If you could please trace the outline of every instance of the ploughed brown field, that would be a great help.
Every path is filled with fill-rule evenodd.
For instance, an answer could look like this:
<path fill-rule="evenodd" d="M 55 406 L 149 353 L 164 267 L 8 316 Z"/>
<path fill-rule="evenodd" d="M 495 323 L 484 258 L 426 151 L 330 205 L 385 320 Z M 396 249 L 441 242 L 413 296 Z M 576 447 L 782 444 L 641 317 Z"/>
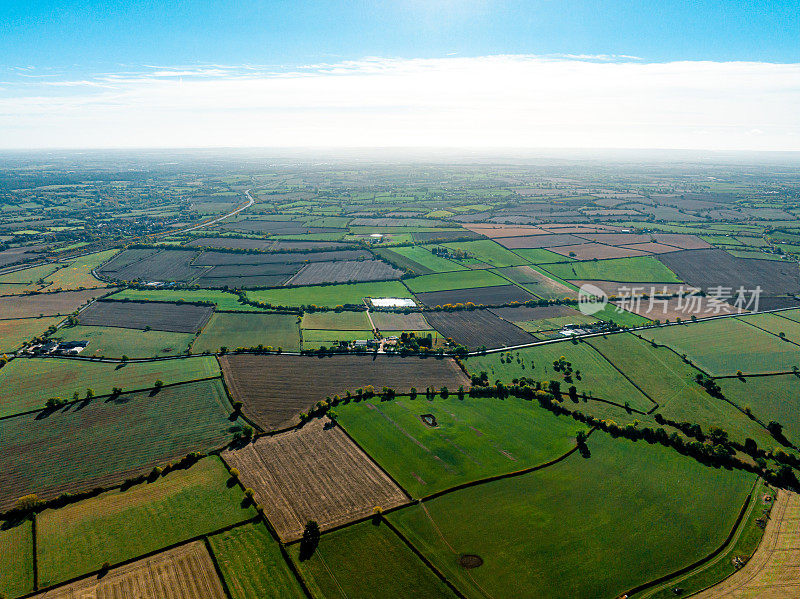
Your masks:
<path fill-rule="evenodd" d="M 42 316 L 66 315 L 86 304 L 93 299 L 108 293 L 109 289 L 91 289 L 87 290 L 36 294 L 20 296 L 10 296 L 0 297 L 0 319 L 25 318 Z"/>
<path fill-rule="evenodd" d="M 227 599 L 205 544 L 201 541 L 197 541 L 111 570 L 102 577 L 91 576 L 79 581 L 36 595 L 35 599 Z"/>
<path fill-rule="evenodd" d="M 376 506 L 384 510 L 409 502 L 407 497 L 378 466 L 350 440 L 341 428 L 326 420 L 314 420 L 300 428 L 273 436 L 262 437 L 241 449 L 225 451 L 221 455 L 230 466 L 239 469 L 242 484 L 254 490 L 258 503 L 263 505 L 267 516 L 283 541 L 291 541 L 301 538 L 306 522 L 316 520 L 323 530 L 372 515 Z"/>
<path fill-rule="evenodd" d="M 378 355 L 339 355 L 322 357 L 277 355 L 267 356 L 245 355 L 229 355 L 219 357 L 227 386 L 235 400 L 244 402 L 244 413 L 265 429 L 279 429 L 297 423 L 299 413 L 306 411 L 317 402 L 331 396 L 371 385 L 378 391 L 384 386 L 407 392 L 413 387 L 422 390 L 429 386 L 456 388 L 469 382 L 465 374 L 451 358 L 427 358 Z"/>
<path fill-rule="evenodd" d="M 97 301 L 79 315 L 79 324 L 86 325 L 132 328 L 137 329 L 150 329 L 163 331 L 193 333 L 202 329 L 213 313 L 213 307 L 188 304 L 181 304 L 161 302 L 139 302 Z"/>

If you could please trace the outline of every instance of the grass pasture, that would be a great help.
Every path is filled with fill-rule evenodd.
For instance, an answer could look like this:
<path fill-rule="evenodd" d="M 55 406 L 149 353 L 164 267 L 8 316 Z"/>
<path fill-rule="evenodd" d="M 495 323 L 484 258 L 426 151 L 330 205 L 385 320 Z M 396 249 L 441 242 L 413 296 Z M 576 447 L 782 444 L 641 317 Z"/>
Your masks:
<path fill-rule="evenodd" d="M 667 283 L 680 282 L 679 278 L 670 270 L 655 258 L 651 256 L 634 257 L 592 261 L 576 262 L 564 264 L 550 264 L 544 267 L 547 271 L 564 280 L 598 280 L 628 282 L 655 283 Z"/>
<path fill-rule="evenodd" d="M 370 322 L 366 312 L 308 312 L 303 315 L 302 324 L 303 329 L 335 330 L 340 331 L 355 331 L 371 329 Z"/>
<path fill-rule="evenodd" d="M 406 280 L 406 284 L 413 293 L 423 293 L 483 287 L 505 285 L 509 282 L 498 275 L 486 270 L 463 271 L 426 275 Z"/>
<path fill-rule="evenodd" d="M 420 246 L 399 246 L 390 248 L 382 248 L 377 251 L 378 255 L 401 267 L 411 270 L 420 275 L 465 270 L 467 269 L 457 262 L 435 255 L 427 248 Z"/>
<path fill-rule="evenodd" d="M 137 301 L 176 302 L 206 302 L 214 304 L 219 311 L 261 311 L 261 309 L 240 303 L 236 294 L 222 291 L 203 289 L 191 289 L 169 290 L 163 289 L 144 290 L 136 289 L 125 289 L 113 295 L 109 299 L 118 300 L 127 299 Z"/>
<path fill-rule="evenodd" d="M 82 288 L 90 288 L 107 287 L 107 284 L 92 276 L 91 271 L 105 263 L 120 251 L 115 249 L 79 257 L 70 263 L 49 276 L 44 280 L 48 285 L 48 291 L 63 290 L 72 290 Z"/>
<path fill-rule="evenodd" d="M 56 496 L 63 492 L 91 489 L 98 486 L 120 483 L 125 479 L 195 451 L 207 451 L 223 445 L 232 438 L 232 427 L 239 423 L 230 420 L 231 406 L 221 383 L 217 379 L 162 388 L 158 393 L 140 392 L 75 404 L 55 411 L 36 415 L 28 414 L 0 420 L 0 508 L 9 509 L 18 497 L 34 492 L 44 499 Z"/>
<path fill-rule="evenodd" d="M 499 269 L 495 271 L 510 281 L 519 285 L 542 299 L 551 299 L 576 298 L 577 294 L 574 288 L 550 275 L 546 275 L 535 266 L 517 266 Z"/>
<path fill-rule="evenodd" d="M 57 397 L 70 401 L 76 391 L 83 398 L 88 387 L 98 395 L 110 394 L 115 386 L 127 391 L 152 388 L 157 379 L 169 384 L 219 376 L 220 372 L 217 361 L 212 357 L 195 357 L 190 358 L 150 362 L 119 364 L 95 362 L 87 362 L 55 358 L 18 358 L 9 362 L 0 372 L 0 386 L 4 391 L 0 398 L 0 417 L 30 410 L 43 409 L 48 398 Z"/>
<path fill-rule="evenodd" d="M 227 470 L 219 458 L 211 456 L 200 461 L 187 470 L 174 471 L 152 483 L 139 484 L 124 491 L 115 490 L 54 510 L 46 510 L 38 516 L 38 553 L 40 586 L 50 585 L 97 570 L 105 562 L 113 564 L 255 517 L 254 507 L 242 505 L 243 493 L 237 485 L 226 485 L 229 478 Z"/>
<path fill-rule="evenodd" d="M 335 409 L 337 419 L 350 435 L 414 497 L 422 497 L 465 482 L 523 469 L 552 460 L 573 448 L 575 432 L 586 427 L 571 419 L 556 417 L 533 403 L 518 399 L 472 398 L 459 399 L 452 391 L 446 399 L 439 395 L 430 400 L 420 396 L 413 400 L 405 395 L 390 401 L 370 400 L 352 401 Z M 431 415 L 435 420 L 436 426 L 424 423 L 421 415 Z"/>
<path fill-rule="evenodd" d="M 233 599 L 283 599 L 287 598 L 304 599 L 305 596 L 293 574 L 288 567 L 276 543 L 263 523 L 259 522 L 242 526 L 208 538 Z"/>
<path fill-rule="evenodd" d="M 0 522 L 0 595 L 9 598 L 17 597 L 33 591 L 34 578 L 32 524 L 29 519 L 18 523 Z"/>
<path fill-rule="evenodd" d="M 81 352 L 81 356 L 120 358 L 125 355 L 131 358 L 147 358 L 179 355 L 187 351 L 195 336 L 191 333 L 182 333 L 114 327 L 90 326 L 77 325 L 70 327 L 63 327 L 54 334 L 53 338 L 62 341 L 89 341 L 87 347 Z"/>
<path fill-rule="evenodd" d="M 5 320 L 0 320 L 0 354 L 5 353 L 10 353 L 20 348 L 28 341 L 34 337 L 42 335 L 50 326 L 58 324 L 63 318 L 59 316 L 57 317 L 29 318 Z"/>
<path fill-rule="evenodd" d="M 479 260 L 493 267 L 498 268 L 525 265 L 529 263 L 523 258 L 492 240 L 483 239 L 481 240 L 456 242 L 443 244 L 446 248 L 457 250 L 462 250 L 467 252 Z"/>
<path fill-rule="evenodd" d="M 761 331 L 735 318 L 724 318 L 709 321 L 644 330 L 640 333 L 645 338 L 670 347 L 680 354 L 685 354 L 699 367 L 713 376 L 731 375 L 740 370 L 746 374 L 792 370 L 792 366 L 800 366 L 800 354 L 797 346 L 769 333 Z"/>
<path fill-rule="evenodd" d="M 192 345 L 192 353 L 210 352 L 214 353 L 224 346 L 230 349 L 241 347 L 270 346 L 288 351 L 300 351 L 300 335 L 296 315 L 290 314 L 230 313 L 223 312 L 214 314 Z"/>
<path fill-rule="evenodd" d="M 278 306 L 295 306 L 314 305 L 333 308 L 338 305 L 353 304 L 363 304 L 364 297 L 386 297 L 409 298 L 413 297 L 406 287 L 399 281 L 377 282 L 311 286 L 253 291 L 247 293 L 247 297 L 252 300 Z"/>
<path fill-rule="evenodd" d="M 670 573 L 705 556 L 721 544 L 730 530 L 755 477 L 742 472 L 708 468 L 667 448 L 622 440 L 595 433 L 589 440 L 591 455 L 587 460 L 576 453 L 560 463 L 523 476 L 472 487 L 397 511 L 386 516 L 468 597 L 546 597 L 554 599 L 592 599 L 619 596 L 632 587 Z M 468 571 L 459 566 L 458 556 L 468 553 L 483 558 L 483 566 Z"/>
<path fill-rule="evenodd" d="M 365 522 L 325 535 L 313 555 L 305 561 L 300 561 L 298 545 L 290 547 L 290 552 L 308 584 L 313 595 L 320 597 L 341 597 L 371 599 L 392 599 L 400 597 L 451 598 L 455 596 L 395 534 L 386 524 L 375 525 L 370 522 Z"/>

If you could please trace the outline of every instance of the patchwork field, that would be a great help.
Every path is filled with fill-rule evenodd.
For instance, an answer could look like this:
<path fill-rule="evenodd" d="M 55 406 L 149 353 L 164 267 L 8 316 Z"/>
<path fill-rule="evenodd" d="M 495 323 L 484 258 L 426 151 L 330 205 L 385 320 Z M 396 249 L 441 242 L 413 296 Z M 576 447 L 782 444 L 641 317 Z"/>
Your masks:
<path fill-rule="evenodd" d="M 404 597 L 451 598 L 455 596 L 391 530 L 386 524 L 376 526 L 368 521 L 325 535 L 314 553 L 309 559 L 302 561 L 295 546 L 291 548 L 292 554 L 313 594 L 320 597 L 342 597 L 370 599 Z M 374 556 L 382 556 L 378 561 Z"/>
<path fill-rule="evenodd" d="M 797 346 L 769 333 L 761 331 L 735 318 L 725 318 L 686 325 L 672 326 L 646 330 L 641 332 L 643 337 L 668 346 L 680 354 L 685 354 L 698 366 L 713 376 L 731 375 L 740 370 L 746 374 L 781 371 L 790 371 L 793 366 L 800 366 L 800 354 Z"/>
<path fill-rule="evenodd" d="M 406 280 L 407 287 L 416 294 L 452 290 L 495 286 L 507 284 L 507 280 L 487 270 L 472 270 L 426 275 Z"/>
<path fill-rule="evenodd" d="M 577 297 L 575 290 L 564 282 L 557 280 L 552 276 L 546 275 L 533 266 L 519 266 L 499 269 L 495 270 L 498 274 L 519 285 L 542 299 L 552 299 L 575 298 Z"/>
<path fill-rule="evenodd" d="M 604 280 L 608 281 L 658 283 L 677 283 L 681 280 L 670 270 L 655 258 L 651 256 L 636 257 L 571 263 L 565 264 L 551 264 L 543 266 L 547 271 L 564 280 Z"/>
<path fill-rule="evenodd" d="M 29 519 L 21 522 L 4 521 L 0 527 L 0 593 L 9 598 L 17 597 L 33 591 L 34 579 L 32 523 Z"/>
<path fill-rule="evenodd" d="M 106 283 L 102 282 L 92 275 L 92 271 L 116 255 L 119 250 L 115 249 L 79 257 L 46 278 L 47 291 L 72 290 L 84 288 L 91 288 L 106 287 Z"/>
<path fill-rule="evenodd" d="M 259 308 L 240 303 L 237 296 L 232 293 L 217 290 L 199 289 L 161 290 L 157 289 L 151 290 L 125 289 L 108 298 L 116 301 L 126 299 L 136 301 L 171 302 L 206 302 L 216 305 L 217 310 L 232 311 L 260 311 Z"/>
<path fill-rule="evenodd" d="M 223 313 L 214 314 L 192 345 L 192 353 L 208 352 L 217 353 L 222 346 L 232 349 L 239 347 L 251 348 L 259 345 L 281 348 L 286 351 L 300 351 L 300 334 L 296 315 L 291 314 Z"/>
<path fill-rule="evenodd" d="M 41 318 L 28 318 L 4 320 L 0 320 L 0 354 L 13 352 L 20 348 L 28 341 L 35 337 L 42 335 L 51 326 L 58 324 L 64 318 L 60 317 L 45 317 Z"/>
<path fill-rule="evenodd" d="M 99 570 L 105 561 L 112 565 L 224 527 L 254 518 L 256 513 L 252 506 L 243 506 L 241 489 L 235 485 L 228 485 L 229 474 L 218 457 L 207 457 L 186 470 L 174 471 L 153 482 L 136 485 L 124 491 L 115 490 L 54 510 L 46 510 L 37 517 L 37 534 L 40 586 L 48 586 Z M 62 551 L 68 545 L 70 552 Z"/>
<path fill-rule="evenodd" d="M 87 325 L 107 327 L 121 327 L 133 329 L 151 329 L 159 331 L 182 333 L 194 333 L 201 330 L 213 313 L 213 307 L 188 304 L 182 304 L 147 302 L 135 302 L 99 301 L 92 304 L 79 315 L 79 321 L 81 325 Z"/>
<path fill-rule="evenodd" d="M 227 463 L 239 470 L 242 483 L 255 491 L 255 496 L 262 505 L 269 520 L 283 540 L 295 540 L 301 537 L 307 521 L 315 519 L 323 530 L 370 515 L 376 505 L 387 509 L 407 502 L 406 496 L 340 429 L 321 420 L 314 420 L 301 428 L 277 435 L 262 437 L 241 449 L 225 451 L 222 456 Z"/>
<path fill-rule="evenodd" d="M 344 284 L 276 289 L 248 292 L 247 297 L 252 300 L 278 306 L 296 306 L 313 305 L 333 308 L 339 305 L 354 304 L 362 305 L 365 297 L 383 297 L 412 298 L 413 296 L 403 284 L 398 281 L 387 281 L 383 282 Z"/>
<path fill-rule="evenodd" d="M 417 293 L 417 298 L 427 307 L 443 306 L 450 304 L 466 303 L 471 302 L 476 305 L 496 305 L 517 302 L 521 303 L 535 298 L 535 296 L 515 285 L 500 285 L 494 286 L 423 293 Z"/>
<path fill-rule="evenodd" d="M 302 329 L 308 329 L 341 330 L 367 330 L 371 329 L 370 320 L 366 312 L 308 312 L 303 315 L 302 322 Z"/>
<path fill-rule="evenodd" d="M 88 341 L 87 347 L 81 352 L 80 356 L 119 358 L 126 355 L 130 358 L 144 358 L 174 356 L 187 352 L 195 337 L 194 333 L 182 333 L 114 327 L 88 326 L 77 325 L 61 327 L 52 338 L 61 341 Z"/>
<path fill-rule="evenodd" d="M 452 391 L 447 398 L 437 395 L 434 399 L 399 397 L 391 401 L 370 400 L 352 401 L 335 409 L 338 421 L 352 437 L 414 497 L 421 497 L 470 481 L 527 468 L 550 461 L 575 447 L 575 433 L 585 427 L 571 419 L 556 417 L 533 403 L 518 399 L 472 398 L 460 399 Z"/>
<path fill-rule="evenodd" d="M 0 319 L 7 319 L 26 318 L 44 316 L 67 315 L 95 298 L 108 293 L 107 289 L 93 289 L 80 291 L 71 291 L 55 293 L 42 293 L 30 295 L 7 297 L 0 297 Z"/>
<path fill-rule="evenodd" d="M 304 266 L 299 272 L 286 282 L 287 285 L 313 285 L 327 283 L 365 282 L 397 279 L 404 273 L 380 260 L 352 260 L 354 261 L 315 262 Z"/>
<path fill-rule="evenodd" d="M 210 544 L 233 599 L 283 599 L 287 598 L 304 599 L 305 595 L 293 574 L 289 569 L 276 543 L 263 523 L 259 522 L 238 527 L 209 538 Z"/>
<path fill-rule="evenodd" d="M 392 248 L 382 248 L 376 252 L 380 256 L 399 266 L 410 270 L 419 275 L 463 270 L 467 269 L 457 262 L 434 254 L 426 247 L 418 246 L 399 246 Z"/>
<path fill-rule="evenodd" d="M 422 313 L 411 313 L 407 314 L 391 312 L 378 312 L 372 311 L 369 316 L 376 328 L 380 331 L 422 331 L 431 329 L 430 325 L 426 320 Z"/>
<path fill-rule="evenodd" d="M 217 361 L 212 357 L 198 357 L 183 359 L 152 362 L 120 364 L 78 361 L 58 358 L 16 358 L 0 370 L 0 386 L 3 390 L 0 400 L 0 417 L 25 411 L 43 409 L 48 399 L 55 397 L 70 401 L 75 392 L 82 398 L 89 387 L 97 395 L 110 394 L 115 386 L 127 391 L 152 388 L 157 379 L 168 385 L 175 383 L 219 376 L 220 372 Z"/>
<path fill-rule="evenodd" d="M 505 267 L 518 266 L 527 264 L 527 260 L 523 258 L 499 244 L 490 240 L 477 240 L 442 244 L 447 248 L 455 250 L 461 250 L 466 252 L 475 258 L 491 266 L 500 268 Z"/>
<path fill-rule="evenodd" d="M 701 558 L 719 546 L 728 534 L 755 479 L 751 474 L 709 468 L 664 447 L 619 440 L 595 433 L 589 440 L 591 455 L 587 460 L 576 453 L 560 463 L 523 476 L 472 487 L 394 512 L 387 516 L 467 597 L 535 596 L 570 599 L 616 597 L 636 585 L 670 573 Z M 478 555 L 484 563 L 478 568 L 466 569 L 459 566 L 459 556 Z M 607 539 L 625 539 L 618 544 Z"/>
<path fill-rule="evenodd" d="M 423 389 L 428 386 L 447 386 L 455 390 L 461 385 L 468 385 L 469 381 L 452 359 L 420 358 L 415 357 L 339 355 L 324 357 L 274 355 L 270 356 L 240 355 L 220 356 L 220 361 L 228 388 L 235 399 L 244 402 L 244 412 L 266 429 L 277 429 L 296 423 L 298 415 L 326 397 L 351 391 L 371 385 L 379 391 L 385 385 L 399 391 L 407 391 L 412 387 Z"/>
<path fill-rule="evenodd" d="M 476 348 L 480 347 L 493 348 L 517 345 L 533 342 L 537 339 L 513 324 L 498 317 L 488 310 L 467 310 L 452 312 L 427 312 L 427 321 L 446 338 L 451 338 L 455 341 L 470 348 Z"/>
<path fill-rule="evenodd" d="M 85 490 L 104 485 L 120 483 L 126 478 L 146 472 L 154 466 L 196 451 L 207 451 L 223 445 L 232 438 L 232 428 L 239 423 L 230 420 L 231 408 L 220 380 L 207 381 L 163 388 L 158 393 L 138 392 L 107 399 L 98 399 L 35 415 L 28 414 L 0 420 L 0 509 L 9 509 L 18 497 L 34 492 L 42 498 L 52 498 L 63 492 Z"/>
<path fill-rule="evenodd" d="M 77 597 L 87 598 L 122 599 L 133 597 L 140 599 L 183 599 L 190 597 L 213 599 L 227 599 L 219 579 L 213 563 L 205 545 L 202 541 L 196 541 L 111 570 L 102 577 L 94 576 L 36 595 L 35 599 L 73 599 Z"/>

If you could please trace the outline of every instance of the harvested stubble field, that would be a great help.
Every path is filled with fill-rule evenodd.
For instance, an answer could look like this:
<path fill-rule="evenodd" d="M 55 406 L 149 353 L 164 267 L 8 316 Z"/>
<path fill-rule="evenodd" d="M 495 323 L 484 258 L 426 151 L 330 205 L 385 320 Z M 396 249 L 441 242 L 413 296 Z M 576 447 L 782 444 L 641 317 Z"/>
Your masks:
<path fill-rule="evenodd" d="M 305 595 L 283 557 L 277 544 L 263 523 L 259 522 L 237 527 L 209 538 L 217 562 L 233 599 L 305 599 Z"/>
<path fill-rule="evenodd" d="M 47 400 L 54 397 L 70 401 L 76 391 L 82 398 L 89 387 L 98 395 L 110 394 L 115 386 L 127 391 L 152 388 L 157 379 L 168 385 L 175 383 L 219 376 L 220 370 L 215 357 L 194 357 L 183 359 L 121 364 L 80 361 L 56 358 L 16 358 L 0 370 L 0 386 L 3 390 L 0 400 L 0 417 L 30 410 L 43 409 Z"/>
<path fill-rule="evenodd" d="M 300 351 L 300 334 L 296 315 L 291 314 L 225 313 L 216 313 L 211 318 L 201 334 L 192 345 L 193 353 L 218 352 L 222 346 L 232 349 L 242 347 L 270 346 L 288 351 Z"/>
<path fill-rule="evenodd" d="M 37 516 L 37 540 L 40 587 L 49 586 L 99 570 L 104 562 L 116 564 L 254 518 L 256 514 L 254 507 L 243 501 L 243 494 L 238 485 L 229 484 L 230 477 L 219 457 L 211 456 L 203 459 L 186 470 L 176 470 L 151 482 L 138 484 L 124 491 L 114 490 L 56 509 L 45 510 Z"/>
<path fill-rule="evenodd" d="M 229 465 L 238 469 L 242 483 L 255 491 L 255 495 L 278 534 L 284 541 L 300 539 L 307 521 L 316 520 L 323 530 L 371 515 L 375 506 L 388 509 L 407 502 L 406 496 L 376 464 L 354 444 L 340 428 L 320 419 L 311 422 L 300 428 L 279 435 L 262 437 L 242 448 L 223 452 L 222 457 Z"/>
<path fill-rule="evenodd" d="M 338 312 L 329 312 L 308 312 L 303 315 L 302 322 L 302 328 L 307 329 L 334 330 L 344 331 L 349 330 L 367 330 L 372 328 L 367 313 L 363 311 L 357 312 L 348 311 Z"/>
<path fill-rule="evenodd" d="M 95 298 L 108 293 L 107 289 L 92 289 L 90 290 L 61 292 L 53 293 L 44 293 L 20 296 L 0 297 L 0 319 L 11 319 L 37 317 L 41 315 L 46 316 L 67 315 Z"/>
<path fill-rule="evenodd" d="M 735 291 L 741 286 L 748 290 L 761 286 L 763 296 L 783 295 L 800 291 L 800 270 L 795 262 L 737 258 L 720 249 L 706 249 L 681 251 L 662 255 L 658 259 L 685 281 L 705 289 L 716 286 L 732 287 Z"/>
<path fill-rule="evenodd" d="M 456 342 L 471 348 L 485 347 L 490 348 L 518 345 L 532 342 L 537 339 L 514 324 L 498 317 L 488 310 L 466 310 L 453 312 L 427 312 L 427 318 L 429 323 L 446 338 L 451 338 Z"/>
<path fill-rule="evenodd" d="M 726 302 L 710 301 L 708 296 L 697 296 L 690 299 L 685 297 L 661 298 L 651 297 L 647 299 L 627 299 L 620 302 L 611 302 L 631 312 L 652 320 L 673 321 L 679 319 L 687 321 L 694 317 L 698 319 L 730 314 L 741 314 L 745 311 Z"/>
<path fill-rule="evenodd" d="M 585 240 L 570 234 L 539 234 L 530 236 L 514 237 L 496 238 L 495 241 L 507 249 L 519 249 L 548 248 L 561 246 L 581 244 Z"/>
<path fill-rule="evenodd" d="M 80 324 L 85 325 L 128 328 L 137 329 L 150 329 L 170 332 L 189 333 L 194 333 L 201 330 L 213 313 L 213 307 L 203 305 L 144 302 L 97 301 L 80 314 L 79 319 Z"/>
<path fill-rule="evenodd" d="M 0 510 L 11 508 L 17 498 L 34 492 L 45 500 L 67 492 L 79 491 L 122 482 L 126 478 L 146 472 L 154 466 L 196 451 L 207 451 L 225 444 L 232 436 L 232 429 L 239 422 L 229 420 L 232 409 L 219 379 L 162 388 L 158 393 L 140 392 L 74 404 L 51 412 L 23 415 L 0 420 Z"/>
<path fill-rule="evenodd" d="M 580 313 L 573 308 L 566 305 L 557 304 L 555 305 L 530 307 L 526 306 L 493 308 L 489 310 L 497 316 L 511 322 L 522 322 L 573 316 Z"/>
<path fill-rule="evenodd" d="M 296 423 L 298 415 L 326 397 L 351 391 L 371 385 L 379 391 L 384 385 L 399 391 L 408 391 L 412 387 L 423 389 L 429 386 L 457 388 L 461 385 L 468 385 L 469 381 L 455 362 L 449 358 L 426 358 L 377 355 L 336 355 L 324 357 L 276 355 L 267 356 L 247 355 L 226 355 L 219 358 L 228 388 L 235 399 L 244 402 L 244 412 L 266 429 L 277 429 Z"/>
<path fill-rule="evenodd" d="M 647 252 L 631 248 L 610 246 L 597 243 L 580 243 L 582 244 L 554 247 L 550 248 L 553 252 L 579 260 L 609 259 L 648 255 Z"/>
<path fill-rule="evenodd" d="M 347 597 L 351 599 L 394 599 L 400 597 L 423 597 L 427 599 L 445 599 L 455 597 L 452 592 L 385 524 L 375 525 L 365 522 L 325 535 L 313 555 L 308 560 L 300 560 L 298 547 L 291 547 L 290 552 L 307 582 L 315 597 Z"/>
<path fill-rule="evenodd" d="M 369 313 L 372 321 L 376 328 L 381 331 L 423 331 L 432 329 L 423 314 L 415 312 L 407 314 L 390 312 L 377 312 L 373 311 Z"/>
<path fill-rule="evenodd" d="M 29 340 L 44 333 L 50 326 L 55 325 L 62 320 L 62 317 L 29 318 L 5 320 L 0 320 L 0 354 L 13 352 L 21 347 Z"/>
<path fill-rule="evenodd" d="M 425 306 L 432 307 L 452 304 L 472 302 L 476 305 L 485 305 L 489 306 L 514 302 L 524 302 L 535 298 L 534 295 L 515 285 L 502 285 L 445 291 L 417 293 L 417 297 Z"/>
<path fill-rule="evenodd" d="M 202 541 L 196 541 L 111 570 L 102 577 L 94 576 L 36 595 L 36 599 L 118 599 L 227 599 L 206 546 Z"/>

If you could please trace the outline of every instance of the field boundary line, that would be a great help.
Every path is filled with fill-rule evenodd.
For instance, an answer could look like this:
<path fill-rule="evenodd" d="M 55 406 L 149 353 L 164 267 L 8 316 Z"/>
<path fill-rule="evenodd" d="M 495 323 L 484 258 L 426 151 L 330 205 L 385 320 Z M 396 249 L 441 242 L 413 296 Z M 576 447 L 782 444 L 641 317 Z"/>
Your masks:
<path fill-rule="evenodd" d="M 223 574 L 212 546 L 207 535 L 203 537 L 203 541 L 222 587 L 223 591 L 228 599 L 233 599 L 233 598 L 227 583 Z"/>
<path fill-rule="evenodd" d="M 387 526 L 435 575 L 460 599 L 467 599 L 465 595 L 423 554 L 420 550 L 387 519 L 382 517 L 381 519 Z"/>
<path fill-rule="evenodd" d="M 114 564 L 110 564 L 109 570 L 98 569 L 58 583 L 21 596 L 17 599 L 30 599 L 40 592 L 47 592 L 94 577 L 99 578 L 103 572 L 119 568 L 133 563 L 137 561 L 150 558 L 162 553 L 193 543 L 202 541 L 208 536 L 213 536 L 227 532 L 254 522 L 258 521 L 259 517 L 255 516 L 239 522 L 231 524 L 216 530 L 201 534 L 185 540 L 173 543 L 164 547 L 144 553 L 135 557 L 129 558 Z"/>
<path fill-rule="evenodd" d="M 758 476 L 755 483 L 746 497 L 732 528 L 723 543 L 716 549 L 709 554 L 687 566 L 676 571 L 632 588 L 625 595 L 629 597 L 634 594 L 647 590 L 654 586 L 670 580 L 675 577 L 688 573 L 697 568 L 703 565 L 721 553 L 732 541 L 744 518 L 750 504 L 753 499 L 755 485 L 758 481 Z"/>
<path fill-rule="evenodd" d="M 601 356 L 608 364 L 618 372 L 650 401 L 654 404 L 654 407 L 649 410 L 646 414 L 651 414 L 659 408 L 659 403 L 654 400 L 649 394 L 632 379 L 622 370 L 613 363 L 601 350 L 596 347 L 589 341 L 585 343 Z"/>
<path fill-rule="evenodd" d="M 753 378 L 777 376 L 784 376 L 789 375 L 800 376 L 800 371 L 795 371 L 777 371 L 761 373 L 756 373 L 737 375 L 723 375 L 712 377 L 714 380 L 721 379 L 732 379 Z"/>
<path fill-rule="evenodd" d="M 787 337 L 780 337 L 780 335 L 772 332 L 757 325 L 741 318 L 736 318 L 741 322 L 771 335 L 780 339 L 783 341 L 793 344 L 800 347 L 800 343 L 793 341 Z M 784 319 L 788 321 L 791 319 Z M 781 316 L 778 314 L 779 318 Z"/>
<path fill-rule="evenodd" d="M 389 478 L 396 487 L 400 489 L 409 501 L 413 500 L 412 495 L 387 471 L 360 445 L 338 421 L 328 416 L 328 421 L 333 423 L 337 427 L 339 428 L 350 441 L 356 447 L 382 472 Z"/>
<path fill-rule="evenodd" d="M 0 416 L 0 421 L 11 419 L 22 416 L 30 415 L 50 411 L 54 413 L 57 412 L 63 408 L 86 402 L 93 403 L 97 400 L 106 399 L 136 393 L 142 393 L 148 391 L 153 391 L 157 387 L 146 387 L 144 388 L 125 390 L 119 394 L 112 393 L 96 395 L 88 399 L 84 398 L 76 400 L 69 400 L 55 408 L 42 408 L 30 410 L 4 416 Z M 192 384 L 214 380 L 221 378 L 221 373 L 220 375 L 164 384 L 160 389 L 170 388 L 187 384 Z"/>
<path fill-rule="evenodd" d="M 32 517 L 32 558 L 33 580 L 33 588 L 34 592 L 38 592 L 39 586 L 38 550 L 37 533 L 38 535 L 37 526 L 38 514 L 34 513 Z"/>
<path fill-rule="evenodd" d="M 228 399 L 230 406 L 234 413 L 237 413 L 234 403 L 235 399 L 233 394 L 229 388 L 225 376 L 223 366 L 218 355 L 215 355 L 215 359 L 220 370 L 220 376 L 223 388 Z M 244 402 L 242 402 L 242 409 L 238 410 L 238 415 L 253 428 L 257 432 L 265 432 L 263 428 L 252 420 L 251 418 L 244 413 Z"/>

